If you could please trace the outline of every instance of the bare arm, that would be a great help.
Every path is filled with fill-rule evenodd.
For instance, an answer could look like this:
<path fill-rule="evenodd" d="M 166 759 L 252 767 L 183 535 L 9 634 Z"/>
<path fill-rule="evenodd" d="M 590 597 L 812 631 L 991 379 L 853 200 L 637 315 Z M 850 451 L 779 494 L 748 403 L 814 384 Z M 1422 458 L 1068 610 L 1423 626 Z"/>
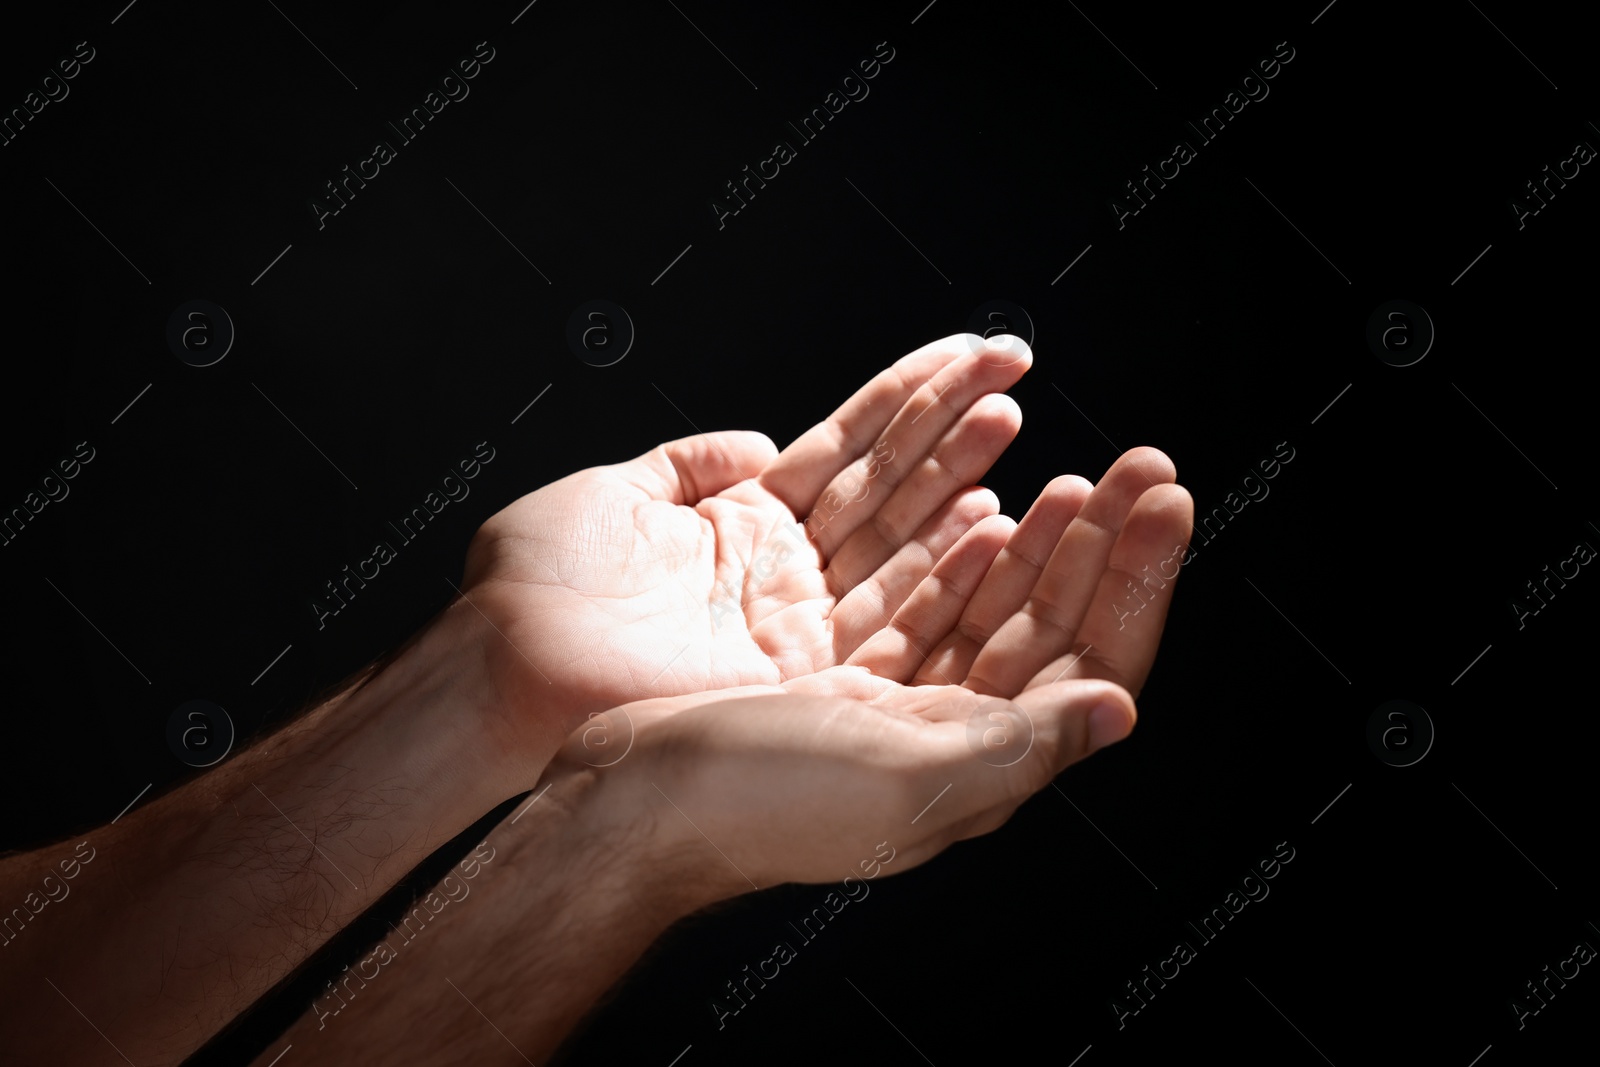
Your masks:
<path fill-rule="evenodd" d="M 264 1067 L 290 1043 L 297 1064 L 544 1063 L 570 1029 L 675 920 L 729 893 L 717 891 L 703 875 L 704 857 L 662 849 L 651 824 L 660 813 L 646 811 L 587 768 L 554 772 L 547 788 L 519 807 L 379 941 L 320 994 L 303 1016 L 257 1060 Z"/>
<path fill-rule="evenodd" d="M 421 859 L 503 799 L 527 788 L 583 716 L 643 697 L 690 693 L 734 683 L 854 682 L 891 648 L 847 668 L 957 538 L 994 513 L 998 501 L 973 485 L 1017 433 L 1016 404 L 997 394 L 1025 372 L 1032 356 L 967 335 L 927 344 L 879 374 L 825 421 L 780 453 L 760 434 L 726 432 L 669 442 L 633 460 L 574 474 L 515 502 L 485 523 L 468 551 L 464 581 L 471 604 L 456 603 L 388 666 L 336 696 L 294 727 L 92 835 L 82 859 L 65 847 L 0 860 L 0 890 L 22 904 L 17 935 L 0 945 L 8 995 L 0 1009 L 0 1039 L 30 1059 L 114 1051 L 125 1060 L 175 1062 L 190 1053 L 367 907 Z M 75 862 L 73 922 L 61 921 L 69 900 L 46 905 L 32 888 L 64 861 Z M 632 958 L 624 949 L 594 964 L 614 975 Z M 487 464 L 495 455 L 484 441 L 477 456 Z M 647 908 L 641 930 L 658 922 Z"/>
<path fill-rule="evenodd" d="M 582 1017 L 674 921 L 714 902 L 787 881 L 843 883 L 838 893 L 861 900 L 871 879 L 917 865 L 959 839 L 994 830 L 1030 794 L 1098 743 L 1087 722 L 1093 709 L 1106 703 L 1131 727 L 1132 701 L 1112 683 L 1080 680 L 1045 688 L 1022 703 L 1037 730 L 1032 754 L 1014 766 L 996 767 L 977 759 L 965 740 L 970 713 L 990 702 L 974 694 L 940 694 L 939 703 L 914 714 L 843 698 L 738 690 L 738 697 L 696 707 L 688 697 L 631 706 L 640 728 L 634 753 L 615 767 L 567 773 L 490 833 L 470 879 L 461 867 L 433 891 L 452 900 L 416 934 L 396 928 L 369 951 L 254 1063 L 266 1067 L 289 1045 L 299 1067 L 329 1067 L 362 1061 L 412 1067 L 441 1063 L 544 1064 Z M 948 785 L 948 794 L 923 817 L 916 817 Z"/>
<path fill-rule="evenodd" d="M 642 697 L 805 674 L 838 662 L 876 629 L 849 599 L 820 589 L 899 587 L 920 578 L 952 537 L 996 508 L 992 495 L 969 488 L 1017 432 L 1015 404 L 989 394 L 1021 377 L 1032 357 L 959 335 L 925 346 L 876 376 L 827 420 L 781 453 L 760 434 L 727 432 L 668 443 L 631 461 L 579 472 L 518 500 L 485 523 L 468 551 L 464 582 L 471 604 L 456 604 L 384 669 L 351 686 L 291 728 L 216 770 L 73 844 L 0 860 L 0 907 L 15 907 L 0 946 L 7 995 L 0 1007 L 0 1042 L 29 1060 L 115 1053 L 127 1060 L 174 1062 L 191 1052 L 369 905 L 414 864 L 505 798 L 528 787 L 582 716 Z M 748 607 L 769 594 L 803 599 L 808 609 L 753 622 Z M 909 543 L 899 550 L 865 524 L 882 507 L 890 507 Z M 461 472 L 469 479 L 496 454 L 485 441 Z M 811 653 L 774 660 L 765 650 L 800 646 Z M 917 478 L 927 457 L 960 456 Z M 813 544 L 795 520 L 808 514 L 819 530 Z M 677 647 L 679 634 L 696 634 L 696 649 Z M 834 554 L 848 573 L 823 569 Z"/>
<path fill-rule="evenodd" d="M 324 997 L 257 1061 L 265 1067 L 290 1043 L 301 1067 L 371 1060 L 399 1067 L 445 1062 L 540 1063 L 569 1029 L 675 919 L 717 900 L 784 882 L 836 882 L 830 909 L 866 895 L 870 879 L 923 863 L 956 840 L 990 832 L 1067 766 L 1126 736 L 1135 721 L 1133 702 L 1152 664 L 1171 597 L 1167 587 L 1129 624 L 1116 579 L 1082 582 L 1051 599 L 1068 626 L 1035 626 L 1037 603 L 1071 576 L 1137 572 L 1181 549 L 1193 516 L 1188 494 L 1173 485 L 1149 486 L 1142 467 L 1165 457 L 1137 451 L 1128 455 L 1089 493 L 1071 482 L 1054 481 L 1021 524 L 983 521 L 958 540 L 909 600 L 904 624 L 865 649 L 873 671 L 849 664 L 796 682 L 637 702 L 574 734 L 546 775 L 546 788 L 488 835 L 495 858 L 467 889 L 465 869 L 434 890 L 453 899 L 420 937 L 388 936 L 353 967 L 359 979 Z M 933 665 L 966 683 L 904 685 L 891 680 Z M 632 741 L 621 753 L 593 744 L 588 730 Z M 961 630 L 964 618 L 995 634 L 981 646 Z M 1103 657 L 1089 657 L 1072 633 L 1092 636 Z M 988 695 L 998 677 L 1007 697 Z"/>
<path fill-rule="evenodd" d="M 0 902 L 8 909 L 0 965 L 8 995 L 0 999 L 0 1043 L 21 1062 L 102 1062 L 175 1063 L 184 1058 L 390 888 L 407 870 L 500 801 L 527 787 L 537 768 L 518 774 L 500 746 L 489 743 L 481 711 L 494 699 L 481 666 L 486 641 L 497 640 L 470 605 L 458 601 L 384 667 L 366 673 L 297 722 L 208 774 L 66 844 L 0 860 Z"/>

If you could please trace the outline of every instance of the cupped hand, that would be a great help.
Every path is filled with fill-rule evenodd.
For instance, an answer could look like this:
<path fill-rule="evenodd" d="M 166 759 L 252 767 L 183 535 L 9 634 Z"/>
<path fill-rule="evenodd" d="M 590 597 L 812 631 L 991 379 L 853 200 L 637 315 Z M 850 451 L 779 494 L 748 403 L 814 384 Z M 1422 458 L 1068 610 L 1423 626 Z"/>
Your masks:
<path fill-rule="evenodd" d="M 485 660 L 505 706 L 507 744 L 518 744 L 531 733 L 548 752 L 585 716 L 637 699 L 755 684 L 778 685 L 845 664 L 890 619 L 958 537 L 999 508 L 992 493 L 974 487 L 1021 427 L 1017 405 L 1002 394 L 1030 367 L 1032 356 L 1020 339 L 955 335 L 917 350 L 880 373 L 835 412 L 781 452 L 763 434 L 737 431 L 706 434 L 666 443 L 629 462 L 583 470 L 524 496 L 486 521 L 469 547 L 463 593 L 503 639 L 486 641 Z"/>
<path fill-rule="evenodd" d="M 1133 702 L 1124 689 L 1110 682 L 1078 679 L 1033 687 L 1013 702 L 958 687 L 900 687 L 875 702 L 750 686 L 722 693 L 647 700 L 607 714 L 624 716 L 635 735 L 626 756 L 604 767 L 583 766 L 596 752 L 583 730 L 576 731 L 545 777 L 554 782 L 576 774 L 590 778 L 577 813 L 595 847 L 625 841 L 633 863 L 650 884 L 669 885 L 690 909 L 785 882 L 839 882 L 886 841 L 895 852 L 894 873 L 926 861 L 954 842 L 998 829 L 1019 805 L 1066 767 L 1125 735 L 1133 720 Z M 1000 733 L 1014 749 L 993 744 Z"/>
<path fill-rule="evenodd" d="M 880 628 L 841 664 L 779 683 L 640 702 L 609 711 L 571 736 L 550 771 L 551 778 L 579 775 L 594 779 L 594 809 L 611 819 L 617 834 L 650 811 L 654 860 L 701 889 L 705 901 L 787 881 L 818 882 L 840 879 L 879 842 L 888 841 L 909 867 L 934 855 L 955 840 L 991 831 L 1065 767 L 1128 735 L 1135 721 L 1134 699 L 1153 665 L 1191 525 L 1193 504 L 1164 454 L 1142 447 L 1122 456 L 1095 487 L 1072 476 L 1053 480 L 1019 525 L 1002 516 L 985 517 L 960 537 Z"/>

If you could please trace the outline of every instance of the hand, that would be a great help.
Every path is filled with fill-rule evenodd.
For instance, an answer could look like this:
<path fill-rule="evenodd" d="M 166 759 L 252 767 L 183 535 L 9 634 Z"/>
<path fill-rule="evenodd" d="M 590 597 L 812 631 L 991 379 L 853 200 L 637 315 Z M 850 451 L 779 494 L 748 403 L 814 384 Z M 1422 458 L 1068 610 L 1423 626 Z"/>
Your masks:
<path fill-rule="evenodd" d="M 878 375 L 832 415 L 780 453 L 762 433 L 721 432 L 669 442 L 632 461 L 581 471 L 523 497 L 485 522 L 468 551 L 464 595 L 506 640 L 486 639 L 485 656 L 505 711 L 504 742 L 512 749 L 532 743 L 546 757 L 584 716 L 642 698 L 753 684 L 779 684 L 842 664 L 883 626 L 959 535 L 999 508 L 992 493 L 972 487 L 1019 431 L 1020 412 L 1003 394 L 1031 365 L 1031 354 L 1018 338 L 982 342 L 974 335 L 957 335 L 921 348 Z"/>
<path fill-rule="evenodd" d="M 287 1036 L 314 1063 L 376 1058 L 399 1064 L 505 1055 L 509 1041 L 521 1058 L 547 1055 L 599 994 L 672 922 L 716 900 L 783 881 L 835 882 L 907 869 L 959 839 L 990 831 L 1063 767 L 1126 734 L 1163 625 L 1192 508 L 1164 455 L 1144 448 L 1122 457 L 1095 488 L 1071 476 L 1054 480 L 1019 525 L 995 515 L 973 523 L 915 584 L 902 574 L 891 626 L 879 625 L 842 663 L 775 683 L 633 703 L 577 731 L 545 775 L 546 786 L 490 834 L 496 860 L 471 889 L 476 902 L 441 915 L 449 929 L 404 948 L 396 964 L 410 977 L 383 983 L 348 1006 L 333 992 Z M 496 956 L 502 976 L 467 981 L 487 952 Z M 387 957 L 377 952 L 351 970 L 370 975 Z M 1141 598 L 1128 594 L 1125 575 L 1143 577 Z M 458 878 L 442 887 L 445 897 L 464 892 Z"/>
<path fill-rule="evenodd" d="M 1025 799 L 1070 764 L 1129 734 L 1135 719 L 1134 699 L 1153 663 L 1192 518 L 1192 503 L 1165 456 L 1153 449 L 1136 449 L 1120 458 L 1092 491 L 1082 479 L 1057 478 L 1018 525 L 999 515 L 979 521 L 948 550 L 885 626 L 842 665 L 778 684 L 636 703 L 606 715 L 635 745 L 624 760 L 597 762 L 585 730 L 575 733 L 552 768 L 552 781 L 576 775 L 594 780 L 590 809 L 611 812 L 616 834 L 642 811 L 650 811 L 657 861 L 684 883 L 701 887 L 702 903 L 783 881 L 837 881 L 887 840 L 903 859 L 898 870 L 924 861 L 959 839 L 993 831 Z M 946 675 L 944 684 L 916 683 L 929 675 Z"/>

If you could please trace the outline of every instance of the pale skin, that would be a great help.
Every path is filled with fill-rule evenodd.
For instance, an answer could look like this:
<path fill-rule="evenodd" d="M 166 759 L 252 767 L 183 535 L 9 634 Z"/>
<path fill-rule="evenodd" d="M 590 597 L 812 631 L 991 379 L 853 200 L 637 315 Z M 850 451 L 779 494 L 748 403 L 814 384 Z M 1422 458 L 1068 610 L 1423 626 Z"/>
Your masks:
<path fill-rule="evenodd" d="M 1112 706 L 1132 724 L 1132 704 L 1114 683 L 1080 679 L 1040 688 L 1018 699 L 1036 728 L 1030 754 L 1014 766 L 997 767 L 975 759 L 967 743 L 966 698 L 915 711 L 798 693 L 741 695 L 705 705 L 680 696 L 630 707 L 638 731 L 635 748 L 623 761 L 601 772 L 578 762 L 558 761 L 536 802 L 488 833 L 494 859 L 481 867 L 466 896 L 448 906 L 410 941 L 389 937 L 392 955 L 371 950 L 350 970 L 365 978 L 321 999 L 253 1062 L 264 1067 L 288 1044 L 297 1060 L 310 1064 L 544 1063 L 594 1004 L 673 922 L 720 900 L 787 882 L 839 883 L 890 842 L 894 857 L 879 877 L 912 868 L 957 841 L 997 829 L 1026 798 L 1102 741 L 1085 721 L 1096 706 Z M 715 1011 L 704 1022 L 716 1030 Z"/>
<path fill-rule="evenodd" d="M 955 540 L 881 628 L 841 665 L 777 684 L 634 702 L 573 733 L 541 783 L 541 792 L 488 836 L 498 866 L 482 870 L 469 899 L 445 911 L 428 931 L 362 971 L 371 978 L 315 1006 L 257 1059 L 262 1067 L 289 1043 L 303 1062 L 335 1064 L 366 1056 L 389 1064 L 545 1062 L 592 1005 L 672 922 L 717 901 L 784 882 L 838 883 L 890 842 L 895 873 L 924 862 L 958 840 L 990 832 L 1063 769 L 1131 731 L 1137 697 L 1155 657 L 1177 570 L 1193 508 L 1161 454 L 1139 448 L 1123 456 L 1095 488 L 1073 476 L 1054 480 L 1019 524 L 999 515 L 982 519 Z M 1124 601 L 1129 580 L 1145 591 L 1136 613 Z M 607 746 L 632 741 L 620 760 Z"/>
<path fill-rule="evenodd" d="M 638 699 L 755 684 L 774 685 L 844 664 L 874 635 L 957 536 L 1000 509 L 993 493 L 973 487 L 1020 430 L 1020 410 L 1004 393 L 1033 361 L 1025 346 L 970 348 L 955 336 L 917 350 L 880 374 L 827 419 L 779 453 L 765 434 L 733 431 L 671 441 L 632 463 L 583 471 L 531 493 L 484 523 L 468 552 L 468 595 L 507 639 L 494 648 L 493 674 L 502 688 L 506 745 L 527 749 L 533 731 L 552 753 L 571 725 L 537 711 L 551 700 L 584 716 Z M 821 510 L 811 542 L 794 526 Z"/>
<path fill-rule="evenodd" d="M 569 737 L 593 745 L 589 716 L 627 703 L 639 751 L 603 773 L 565 756 L 548 799 L 566 798 L 515 826 L 541 851 L 575 847 L 576 834 L 643 833 L 653 863 L 689 863 L 691 846 L 638 821 L 638 768 L 659 766 L 651 791 L 678 789 L 712 813 L 718 803 L 673 778 L 673 761 L 804 761 L 820 774 L 837 756 L 815 726 L 830 721 L 834 745 L 853 737 L 890 761 L 882 777 L 899 803 L 915 768 L 952 759 L 965 703 L 1009 695 L 1034 718 L 1039 751 L 1006 772 L 978 764 L 1006 787 L 981 791 L 953 836 L 983 831 L 1049 759 L 1124 735 L 1132 722 L 1131 696 L 1149 668 L 1170 592 L 1114 636 L 1094 611 L 1119 565 L 1164 558 L 1189 532 L 1189 503 L 1164 456 L 1144 449 L 1122 459 L 1091 494 L 1081 480 L 1057 479 L 1019 527 L 1000 517 L 994 495 L 974 486 L 1021 425 L 1015 404 L 1000 395 L 1032 362 L 1025 346 L 973 345 L 970 335 L 937 342 L 907 356 L 781 453 L 761 434 L 729 432 L 673 441 L 636 460 L 574 474 L 523 498 L 487 521 L 469 549 L 463 595 L 400 653 L 278 734 L 209 773 L 87 834 L 97 854 L 72 883 L 72 896 L 37 912 L 0 950 L 9 995 L 0 1009 L 0 1036 L 23 1060 L 120 1057 L 136 1062 L 179 1062 L 395 884 L 401 875 L 500 801 L 530 787 Z M 549 1045 L 583 1012 L 585 990 L 599 991 L 675 916 L 736 890 L 709 871 L 689 898 L 639 903 L 630 935 L 584 958 L 593 970 L 550 999 Z M 0 860 L 0 899 L 21 902 L 72 843 Z M 805 850 L 777 848 L 775 865 L 752 843 L 747 858 L 761 884 L 832 877 L 798 862 Z M 516 877 L 522 896 L 566 907 L 573 887 Z M 770 548 L 779 527 L 813 514 L 812 536 L 785 554 Z M 478 890 L 513 881 L 514 859 Z M 1091 726 L 1089 700 L 1112 708 Z M 531 942 L 548 962 L 564 950 Z M 509 915 L 513 904 L 471 910 Z"/>

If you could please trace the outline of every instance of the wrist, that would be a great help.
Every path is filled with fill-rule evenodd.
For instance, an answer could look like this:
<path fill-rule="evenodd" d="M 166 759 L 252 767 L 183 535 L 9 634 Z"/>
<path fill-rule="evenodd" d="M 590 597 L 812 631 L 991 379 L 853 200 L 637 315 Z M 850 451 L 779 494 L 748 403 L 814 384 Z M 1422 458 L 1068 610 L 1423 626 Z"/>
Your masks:
<path fill-rule="evenodd" d="M 541 766 L 530 766 L 500 728 L 502 696 L 489 669 L 492 642 L 501 640 L 473 606 L 457 599 L 343 700 L 343 706 L 337 709 L 336 744 L 365 750 L 378 749 L 379 765 L 391 768 L 391 777 L 403 776 L 440 819 L 463 828 L 508 797 L 528 788 L 537 777 Z"/>
<path fill-rule="evenodd" d="M 658 923 L 661 928 L 713 904 L 753 891 L 752 885 L 695 826 L 692 814 L 679 806 L 690 792 L 675 785 L 684 752 L 675 755 L 665 743 L 664 721 L 633 718 L 634 740 L 628 756 L 609 766 L 589 766 L 574 761 L 571 753 L 584 751 L 575 740 L 551 768 L 556 780 L 550 791 L 569 807 L 568 830 L 575 847 L 603 847 L 614 859 L 604 877 L 613 890 Z"/>
<path fill-rule="evenodd" d="M 459 634 L 457 641 L 468 646 L 482 698 L 475 707 L 478 725 L 491 748 L 504 756 L 502 772 L 511 774 L 516 782 L 513 793 L 530 788 L 588 711 L 605 709 L 564 686 L 555 685 L 540 664 L 546 651 L 529 643 L 528 627 L 520 623 L 522 608 L 512 583 L 484 582 L 469 587 L 436 619 L 436 624 Z"/>

